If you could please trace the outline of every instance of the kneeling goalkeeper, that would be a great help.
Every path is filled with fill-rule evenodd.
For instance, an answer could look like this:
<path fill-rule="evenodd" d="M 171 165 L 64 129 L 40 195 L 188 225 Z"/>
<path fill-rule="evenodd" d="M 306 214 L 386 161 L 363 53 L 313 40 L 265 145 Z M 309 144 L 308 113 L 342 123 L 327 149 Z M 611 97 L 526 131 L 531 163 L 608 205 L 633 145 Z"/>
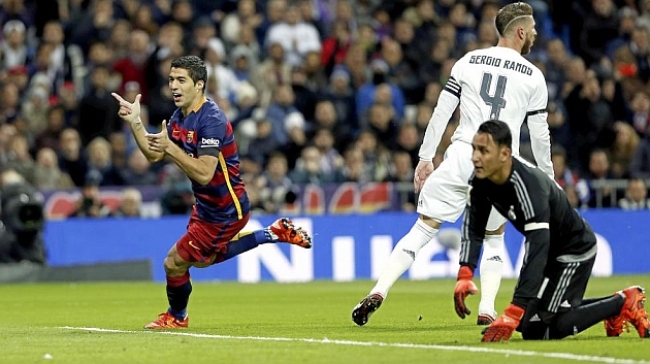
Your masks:
<path fill-rule="evenodd" d="M 644 307 L 646 296 L 643 287 L 633 286 L 602 298 L 583 298 L 596 256 L 596 237 L 588 223 L 571 206 L 563 190 L 542 171 L 511 154 L 512 135 L 507 125 L 501 121 L 491 120 L 482 124 L 472 142 L 473 151 L 472 158 L 475 169 L 474 175 L 470 180 L 471 192 L 463 223 L 459 273 L 454 296 L 456 313 L 462 318 L 470 313 L 464 303 L 466 296 L 478 292 L 472 280 L 483 242 L 485 228 L 492 205 L 525 236 L 525 256 L 512 301 L 503 314 L 484 330 L 482 341 L 507 341 L 515 330 L 521 332 L 524 340 L 559 339 L 579 333 L 604 320 L 607 336 L 619 336 L 626 322 L 632 323 L 642 338 L 650 338 L 648 315 Z"/>

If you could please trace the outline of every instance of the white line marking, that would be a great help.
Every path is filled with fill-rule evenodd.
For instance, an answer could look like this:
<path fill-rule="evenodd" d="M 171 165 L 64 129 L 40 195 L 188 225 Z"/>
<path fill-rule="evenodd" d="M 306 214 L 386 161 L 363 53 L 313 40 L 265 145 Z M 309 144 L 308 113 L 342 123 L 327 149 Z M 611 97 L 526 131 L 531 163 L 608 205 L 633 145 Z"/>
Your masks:
<path fill-rule="evenodd" d="M 540 357 L 580 361 L 585 361 L 620 364 L 650 364 L 648 361 L 607 357 L 580 355 L 568 353 L 552 352 L 540 352 L 519 350 L 497 349 L 482 347 L 438 345 L 403 343 L 370 342 L 360 341 L 305 338 L 271 337 L 243 336 L 237 336 L 206 334 L 171 331 L 146 330 L 140 331 L 95 328 L 89 327 L 75 327 L 65 326 L 56 328 L 67 330 L 100 332 L 113 333 L 146 334 L 156 334 L 176 336 L 186 336 L 200 338 L 206 338 L 232 340 L 270 341 L 281 342 L 296 342 L 326 344 L 353 346 L 368 346 L 404 348 L 414 349 L 437 350 L 484 353 L 521 356 L 530 357 Z"/>

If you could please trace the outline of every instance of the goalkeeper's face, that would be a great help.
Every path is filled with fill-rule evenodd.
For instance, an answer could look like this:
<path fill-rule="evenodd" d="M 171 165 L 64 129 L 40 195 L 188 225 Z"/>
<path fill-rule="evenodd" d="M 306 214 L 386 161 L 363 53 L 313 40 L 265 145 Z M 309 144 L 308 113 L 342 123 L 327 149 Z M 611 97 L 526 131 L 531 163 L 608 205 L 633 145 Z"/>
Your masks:
<path fill-rule="evenodd" d="M 508 159 L 510 155 L 509 151 L 504 150 L 505 146 L 501 146 L 496 144 L 491 134 L 478 132 L 475 136 L 472 143 L 473 150 L 472 157 L 472 161 L 474 165 L 476 178 L 481 179 L 487 178 L 492 180 L 501 179 L 502 171 L 504 167 L 504 163 Z"/>

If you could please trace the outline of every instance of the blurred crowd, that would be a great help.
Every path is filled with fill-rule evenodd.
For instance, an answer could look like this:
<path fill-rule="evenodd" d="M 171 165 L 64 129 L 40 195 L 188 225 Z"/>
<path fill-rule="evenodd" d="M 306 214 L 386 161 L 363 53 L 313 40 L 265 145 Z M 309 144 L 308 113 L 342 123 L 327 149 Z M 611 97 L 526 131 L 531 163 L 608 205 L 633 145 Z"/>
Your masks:
<path fill-rule="evenodd" d="M 0 5 L 0 167 L 17 171 L 40 191 L 82 187 L 83 195 L 73 216 L 137 215 L 142 198 L 135 189 L 125 190 L 125 207 L 113 212 L 102 205 L 97 193 L 100 186 L 163 185 L 167 191 L 162 198 L 164 213 L 185 213 L 192 200 L 187 179 L 173 164 L 150 164 L 136 147 L 129 130 L 117 117 L 117 104 L 110 94 L 114 90 L 129 100 L 143 94 L 143 123 L 154 133 L 175 109 L 166 81 L 172 59 L 186 54 L 201 56 L 208 66 L 207 95 L 226 112 L 236 131 L 244 178 L 256 212 L 277 212 L 295 197 L 295 185 L 352 182 L 411 182 L 423 133 L 454 62 L 468 51 L 497 44 L 494 17 L 505 1 L 491 0 L 267 0 L 1 0 Z M 538 36 L 529 59 L 546 74 L 549 92 L 549 121 L 553 143 L 553 160 L 557 182 L 565 188 L 576 207 L 601 207 L 648 208 L 647 192 L 650 169 L 650 0 L 529 0 L 535 11 Z M 440 162 L 457 123 L 457 116 L 450 123 L 435 161 Z M 627 179 L 626 186 L 598 188 L 598 180 Z M 530 156 L 528 133 L 522 132 L 522 155 Z M 414 209 L 412 196 L 403 201 L 404 210 Z"/>

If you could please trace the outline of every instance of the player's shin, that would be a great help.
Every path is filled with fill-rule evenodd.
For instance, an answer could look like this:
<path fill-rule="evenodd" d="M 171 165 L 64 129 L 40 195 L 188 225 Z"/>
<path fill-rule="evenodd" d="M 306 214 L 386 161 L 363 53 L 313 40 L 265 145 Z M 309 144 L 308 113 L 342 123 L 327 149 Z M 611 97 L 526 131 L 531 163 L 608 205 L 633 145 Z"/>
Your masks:
<path fill-rule="evenodd" d="M 242 232 L 238 233 L 227 245 L 227 250 L 223 257 L 223 261 L 230 259 L 236 256 L 254 248 L 261 244 L 272 242 L 272 241 L 266 229 L 259 229 L 261 230 Z"/>
<path fill-rule="evenodd" d="M 167 285 L 166 289 L 169 306 L 169 312 L 175 317 L 180 320 L 184 320 L 187 315 L 187 308 L 190 295 L 192 291 L 192 285 L 190 279 L 189 270 L 184 275 L 177 277 L 166 276 Z"/>
<path fill-rule="evenodd" d="M 587 329 L 595 325 L 608 318 L 619 314 L 624 303 L 625 299 L 619 295 L 614 295 L 609 297 L 600 299 L 597 301 L 586 304 L 583 304 L 565 313 L 558 314 L 555 326 L 550 333 L 552 339 L 559 339 L 567 336 L 574 335 Z"/>
<path fill-rule="evenodd" d="M 382 297 L 386 298 L 388 292 L 392 286 L 406 270 L 410 268 L 414 261 L 417 253 L 425 245 L 436 235 L 438 229 L 432 228 L 419 218 L 412 228 L 406 235 L 402 237 L 393 250 L 390 255 L 387 264 L 383 269 L 375 286 L 370 293 L 379 293 Z"/>
<path fill-rule="evenodd" d="M 495 302 L 498 292 L 503 272 L 504 240 L 504 234 L 486 235 L 483 247 L 483 251 L 481 261 L 479 268 L 481 287 L 481 299 L 478 312 L 479 316 L 480 321 L 482 316 L 489 315 L 492 320 L 496 317 Z M 489 324 L 488 321 L 483 324 Z"/>

